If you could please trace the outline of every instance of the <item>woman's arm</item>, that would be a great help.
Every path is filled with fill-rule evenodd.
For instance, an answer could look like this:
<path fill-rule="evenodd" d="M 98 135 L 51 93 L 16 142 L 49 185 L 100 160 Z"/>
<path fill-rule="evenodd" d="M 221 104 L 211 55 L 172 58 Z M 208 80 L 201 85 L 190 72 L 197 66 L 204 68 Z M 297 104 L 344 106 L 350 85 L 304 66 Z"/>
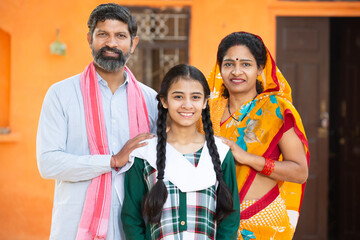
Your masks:
<path fill-rule="evenodd" d="M 307 158 L 303 144 L 294 129 L 294 126 L 284 133 L 279 142 L 278 145 L 283 156 L 283 161 L 275 161 L 275 165 L 274 170 L 269 177 L 273 179 L 278 180 L 298 183 L 302 184 L 307 180 L 308 174 Z M 238 163 L 247 165 L 259 172 L 264 168 L 265 164 L 265 158 L 261 156 L 249 153 L 245 151 L 234 142 L 225 138 L 222 138 L 224 143 L 230 147 L 235 159 Z"/>
<path fill-rule="evenodd" d="M 283 156 L 283 162 L 275 161 L 275 167 L 274 171 L 271 176 L 272 178 L 290 182 L 300 183 L 301 184 L 307 181 L 308 175 L 308 169 L 307 158 L 304 146 L 293 127 L 283 134 L 283 135 L 278 144 L 278 145 Z"/>

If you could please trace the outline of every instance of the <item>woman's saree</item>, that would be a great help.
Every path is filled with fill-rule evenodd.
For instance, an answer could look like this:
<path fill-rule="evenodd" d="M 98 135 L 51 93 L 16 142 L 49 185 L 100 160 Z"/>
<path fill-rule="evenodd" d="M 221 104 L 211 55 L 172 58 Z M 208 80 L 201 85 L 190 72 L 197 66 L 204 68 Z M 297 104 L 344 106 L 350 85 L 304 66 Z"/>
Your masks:
<path fill-rule="evenodd" d="M 221 119 L 228 101 L 222 95 L 222 78 L 217 64 L 215 66 L 208 79 L 211 91 L 210 109 L 215 135 L 219 135 L 235 141 L 241 148 L 250 153 L 266 157 L 270 157 L 276 148 L 279 141 L 281 139 L 286 121 L 290 119 L 293 124 L 296 133 L 304 145 L 309 166 L 309 153 L 307 140 L 301 119 L 298 113 L 292 104 L 291 91 L 290 87 L 285 79 L 277 67 L 268 50 L 267 51 L 267 61 L 262 75 L 258 79 L 263 83 L 264 91 L 254 99 L 246 103 L 233 115 L 238 121 L 230 118 L 221 124 Z M 304 191 L 305 184 L 300 184 L 278 181 L 278 184 L 272 190 L 259 200 L 251 202 L 243 200 L 252 183 L 257 173 L 255 170 L 245 165 L 237 164 L 236 169 L 239 194 L 242 210 L 238 239 L 292 239 L 300 209 Z M 283 161 L 280 153 L 279 161 Z"/>

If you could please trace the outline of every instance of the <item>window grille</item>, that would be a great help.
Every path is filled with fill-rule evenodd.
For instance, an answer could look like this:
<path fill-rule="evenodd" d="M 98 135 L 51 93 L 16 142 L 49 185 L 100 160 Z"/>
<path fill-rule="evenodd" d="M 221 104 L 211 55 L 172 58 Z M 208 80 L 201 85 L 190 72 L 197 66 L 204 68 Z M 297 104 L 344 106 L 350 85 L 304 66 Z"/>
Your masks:
<path fill-rule="evenodd" d="M 138 80 L 158 91 L 161 80 L 169 69 L 176 64 L 188 62 L 188 44 L 190 11 L 188 7 L 178 8 L 167 8 L 163 9 L 153 8 L 143 8 L 135 7 L 129 9 L 136 19 L 138 27 L 138 34 L 140 41 L 134 53 L 130 58 L 127 64 Z"/>

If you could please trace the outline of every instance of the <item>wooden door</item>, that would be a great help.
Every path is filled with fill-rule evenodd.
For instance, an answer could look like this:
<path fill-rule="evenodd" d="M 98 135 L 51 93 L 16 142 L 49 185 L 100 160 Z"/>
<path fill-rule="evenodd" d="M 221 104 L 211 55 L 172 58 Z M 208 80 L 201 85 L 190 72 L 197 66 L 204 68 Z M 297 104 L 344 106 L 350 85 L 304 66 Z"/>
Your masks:
<path fill-rule="evenodd" d="M 360 18 L 332 18 L 331 23 L 331 105 L 331 133 L 331 166 L 330 179 L 334 183 L 331 187 L 331 203 L 330 214 L 333 216 L 330 223 L 331 229 L 330 233 L 331 239 L 360 239 L 360 179 L 359 175 L 360 169 L 360 114 L 359 110 L 360 96 Z"/>
<path fill-rule="evenodd" d="M 327 218 L 328 196 L 328 123 L 329 117 L 328 113 L 329 101 L 329 18 L 324 18 L 279 17 L 277 20 L 277 64 L 292 88 L 293 102 L 300 114 L 304 125 L 308 140 L 310 152 L 310 170 L 299 220 L 294 239 L 306 239 L 321 240 L 327 238 Z"/>

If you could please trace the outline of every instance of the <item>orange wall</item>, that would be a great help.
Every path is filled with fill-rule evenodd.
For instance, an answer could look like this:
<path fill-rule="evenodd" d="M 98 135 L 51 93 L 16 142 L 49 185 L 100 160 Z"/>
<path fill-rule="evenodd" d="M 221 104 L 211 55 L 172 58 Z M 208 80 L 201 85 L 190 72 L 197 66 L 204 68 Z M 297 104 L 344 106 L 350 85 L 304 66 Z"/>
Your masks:
<path fill-rule="evenodd" d="M 7 127 L 9 123 L 8 121 L 9 115 L 9 104 L 10 106 L 9 100 L 10 66 L 10 35 L 1 29 L 0 30 L 0 127 Z"/>
<path fill-rule="evenodd" d="M 42 102 L 45 94 L 50 85 L 67 77 L 81 72 L 91 59 L 91 54 L 86 39 L 87 28 L 86 23 L 89 15 L 93 8 L 105 1 L 91 0 L 74 0 L 70 1 L 40 0 L 23 1 L 1 0 L 0 9 L 0 28 L 10 34 L 11 39 L 10 86 L 10 97 L 9 124 L 13 132 L 5 136 L 0 134 L 0 196 L 0 239 L 37 239 L 48 239 L 50 228 L 54 181 L 42 179 L 38 173 L 35 154 L 35 143 L 38 120 Z M 122 4 L 144 6 L 191 6 L 190 51 L 190 63 L 199 67 L 207 76 L 215 61 L 216 49 L 219 42 L 228 33 L 241 30 L 249 31 L 261 35 L 270 50 L 275 56 L 276 16 L 360 16 L 360 3 L 350 3 L 328 2 L 318 3 L 308 2 L 304 3 L 269 0 L 184 0 L 180 1 L 174 0 L 153 1 L 149 0 L 124 0 L 115 2 Z M 67 56 L 55 56 L 50 54 L 49 49 L 50 44 L 56 40 L 56 28 L 60 28 L 60 41 L 67 45 Z"/>

